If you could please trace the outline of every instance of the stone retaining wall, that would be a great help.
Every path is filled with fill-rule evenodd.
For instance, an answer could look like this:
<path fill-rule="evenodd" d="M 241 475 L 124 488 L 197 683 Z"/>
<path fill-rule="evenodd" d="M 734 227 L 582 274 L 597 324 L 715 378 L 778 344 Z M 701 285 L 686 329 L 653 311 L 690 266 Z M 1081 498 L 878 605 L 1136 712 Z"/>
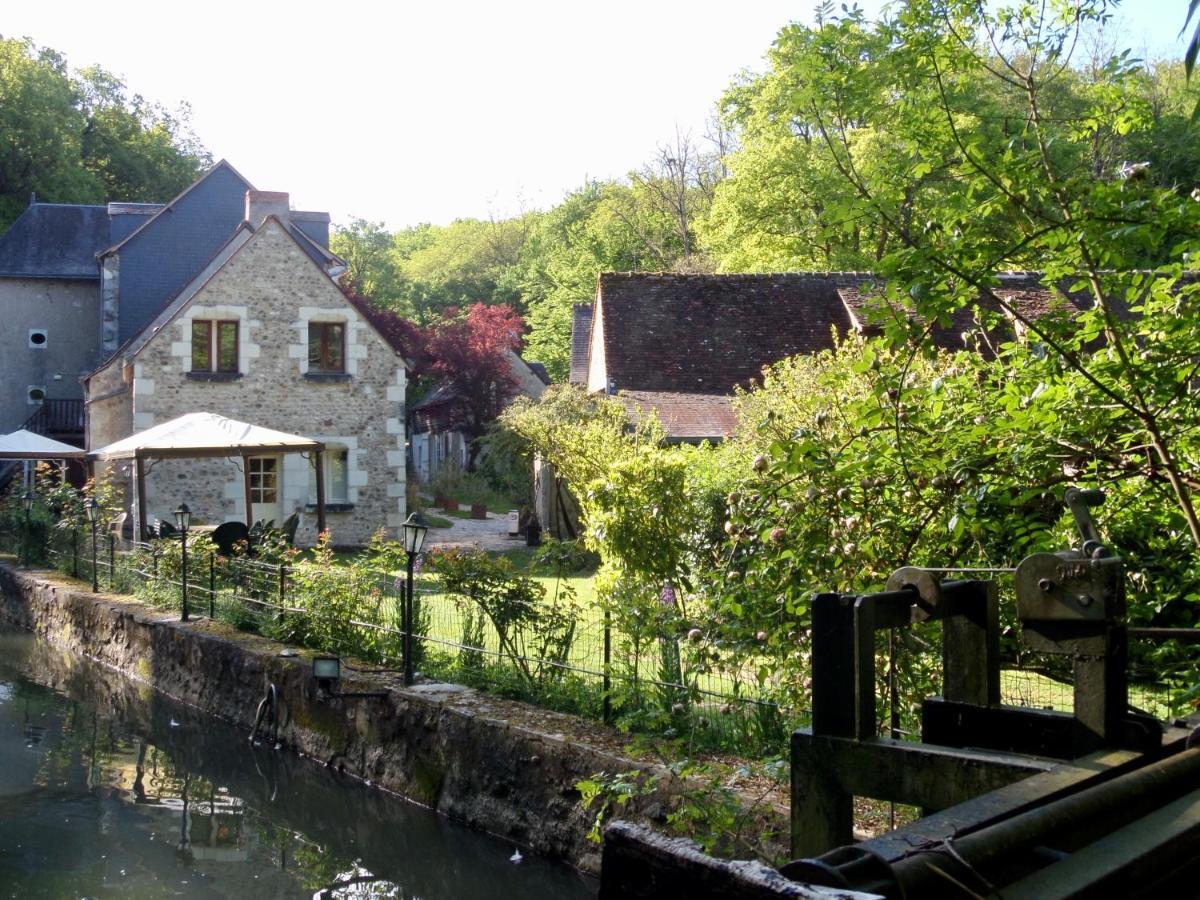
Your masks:
<path fill-rule="evenodd" d="M 640 769 L 672 782 L 667 769 L 633 760 L 619 751 L 623 736 L 587 722 L 451 684 L 423 683 L 404 689 L 395 675 L 357 675 L 343 680 L 342 691 L 387 691 L 382 699 L 318 699 L 307 650 L 301 658 L 280 657 L 281 645 L 204 619 L 188 623 L 122 596 L 92 594 L 53 572 L 25 572 L 0 563 L 0 614 L 58 646 L 93 659 L 174 698 L 250 730 L 257 706 L 270 683 L 276 684 L 282 703 L 282 739 L 287 747 L 435 809 L 449 817 L 593 873 L 599 871 L 600 847 L 586 839 L 593 817 L 580 808 L 575 783 L 603 770 L 612 773 Z M 634 798 L 622 811 L 622 817 L 661 822 L 669 798 L 663 793 Z"/>

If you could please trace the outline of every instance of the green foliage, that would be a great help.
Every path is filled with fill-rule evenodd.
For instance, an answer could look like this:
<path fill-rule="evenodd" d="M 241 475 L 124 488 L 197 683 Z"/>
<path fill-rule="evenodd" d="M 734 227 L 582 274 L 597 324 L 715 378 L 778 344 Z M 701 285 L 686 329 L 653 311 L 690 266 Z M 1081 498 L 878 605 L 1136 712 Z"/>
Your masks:
<path fill-rule="evenodd" d="M 496 473 L 506 471 L 499 462 L 489 468 L 486 464 L 488 454 L 483 454 L 482 459 L 486 462 L 478 472 L 466 472 L 454 465 L 446 465 L 437 470 L 430 481 L 429 488 L 435 495 L 453 498 L 463 505 L 483 504 L 492 512 L 505 512 L 513 506 L 515 497 L 503 491 L 493 480 L 499 481 L 502 486 L 506 481 Z"/>
<path fill-rule="evenodd" d="M 63 56 L 54 50 L 36 47 L 31 41 L 0 38 L 0 134 L 5 135 L 5 149 L 0 155 L 0 230 L 6 227 L 28 203 L 31 192 L 50 202 L 96 203 L 112 200 L 165 202 L 189 184 L 212 159 L 190 131 L 186 106 L 174 114 L 136 95 L 129 97 L 122 81 L 96 66 L 71 73 Z"/>
<path fill-rule="evenodd" d="M 1166 69 L 1146 69 L 1126 52 L 1095 56 L 1086 67 L 1068 58 L 1081 28 L 1107 20 L 1108 4 L 1086 0 L 1051 6 L 1024 4 L 995 8 L 961 0 L 949 4 L 909 3 L 890 18 L 872 23 L 858 10 L 823 14 L 815 27 L 792 26 L 782 32 L 772 51 L 772 72 L 730 94 L 730 108 L 748 132 L 743 154 L 755 158 L 760 137 L 794 179 L 809 171 L 797 160 L 815 160 L 820 193 L 808 208 L 814 241 L 857 251 L 888 279 L 889 335 L 898 343 L 920 338 L 926 323 L 948 325 L 953 312 L 971 306 L 984 319 L 1002 314 L 1038 340 L 1053 361 L 1074 373 L 1072 401 L 1112 406 L 1116 444 L 1149 447 L 1196 545 L 1200 545 L 1200 519 L 1194 511 L 1186 456 L 1192 401 L 1187 384 L 1196 322 L 1190 277 L 1200 205 L 1184 195 L 1195 186 L 1194 174 L 1125 165 L 1130 153 L 1160 150 L 1158 159 L 1199 145 L 1178 130 L 1179 84 Z M 1091 307 L 1080 316 L 1041 316 L 1006 295 L 1000 274 L 1011 269 L 1039 270 L 1062 308 Z M 794 214 L 786 199 L 774 203 L 779 216 Z M 740 192 L 735 175 L 721 190 Z M 1155 105 L 1156 90 L 1173 98 Z M 790 234 L 783 224 L 770 233 Z"/>
<path fill-rule="evenodd" d="M 328 532 L 322 534 L 307 559 L 289 567 L 290 589 L 287 596 L 298 615 L 284 612 L 273 629 L 290 640 L 343 656 L 356 656 L 375 661 L 400 659 L 400 636 L 389 631 L 363 627 L 355 622 L 400 629 L 399 604 L 394 602 L 393 590 L 402 583 L 400 578 L 386 573 L 399 567 L 403 552 L 399 545 L 376 535 L 365 554 L 348 566 L 336 565 Z M 414 602 L 414 634 L 427 631 L 427 618 L 423 624 Z"/>
<path fill-rule="evenodd" d="M 497 635 L 500 654 L 509 661 L 530 689 L 541 689 L 546 683 L 560 679 L 573 641 L 578 610 L 571 590 L 557 591 L 548 603 L 543 585 L 528 576 L 518 574 L 513 563 L 505 557 L 491 555 L 479 549 L 437 549 L 429 558 L 430 569 L 438 575 L 446 592 L 458 599 L 464 610 L 474 609 L 487 618 Z"/>
<path fill-rule="evenodd" d="M 586 812 L 594 812 L 593 824 L 587 835 L 589 841 L 601 843 L 603 827 L 611 815 L 624 807 L 634 798 L 651 794 L 658 787 L 658 779 L 653 776 L 647 776 L 637 770 L 613 774 L 599 772 L 586 779 L 576 782 L 575 787 L 580 794 L 580 805 Z"/>
<path fill-rule="evenodd" d="M 576 783 L 580 806 L 594 817 L 587 839 L 601 843 L 603 826 L 635 800 L 661 793 L 669 793 L 669 811 L 666 818 L 669 828 L 676 834 L 696 840 L 707 854 L 742 859 L 750 858 L 777 862 L 771 846 L 780 836 L 763 806 L 768 796 L 748 800 L 730 787 L 731 775 L 750 775 L 748 768 L 735 773 L 726 764 L 698 761 L 684 757 L 672 759 L 669 764 L 672 775 L 666 778 L 636 770 L 612 774 L 602 771 Z"/>

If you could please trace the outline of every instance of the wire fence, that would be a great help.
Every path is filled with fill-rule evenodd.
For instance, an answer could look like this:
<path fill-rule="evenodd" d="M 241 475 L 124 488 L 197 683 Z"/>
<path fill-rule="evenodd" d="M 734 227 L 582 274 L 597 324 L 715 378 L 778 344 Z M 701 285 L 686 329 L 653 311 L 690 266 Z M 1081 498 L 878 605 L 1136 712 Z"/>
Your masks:
<path fill-rule="evenodd" d="M 752 653 L 722 652 L 683 633 L 622 630 L 597 605 L 567 605 L 557 585 L 549 586 L 539 615 L 523 609 L 488 613 L 468 598 L 447 594 L 436 577 L 419 571 L 414 578 L 413 658 L 416 671 L 428 677 L 456 681 L 551 708 L 620 724 L 630 730 L 685 740 L 694 747 L 771 754 L 783 753 L 791 730 L 809 722 L 808 710 L 789 708 L 765 698 L 760 673 L 762 659 Z M 211 617 L 245 631 L 380 665 L 399 666 L 403 663 L 405 575 L 350 566 L 265 561 L 244 556 L 221 556 L 208 541 L 187 542 L 186 582 L 182 540 L 177 538 L 147 543 L 121 541 L 115 534 L 99 533 L 93 558 L 90 533 L 52 528 L 43 546 L 47 561 L 62 571 L 106 591 L 135 595 L 161 609 L 182 613 L 186 595 L 188 618 Z"/>
<path fill-rule="evenodd" d="M 562 605 L 570 614 L 533 616 L 520 609 L 488 613 L 467 598 L 446 593 L 437 578 L 418 571 L 414 585 L 413 663 L 418 672 L 621 725 L 631 730 L 681 738 L 695 746 L 749 753 L 783 753 L 791 730 L 810 723 L 808 708 L 775 703 L 774 697 L 809 697 L 808 683 L 782 685 L 773 680 L 780 669 L 755 648 L 722 646 L 710 636 L 695 642 L 687 631 L 622 628 L 597 604 Z M 403 659 L 405 575 L 350 566 L 279 562 L 217 554 L 205 540 L 188 549 L 186 592 L 189 617 L 207 616 L 271 638 L 382 665 L 400 665 Z M 94 557 L 89 532 L 52 528 L 31 552 L 40 552 L 60 570 L 108 591 L 135 595 L 161 608 L 182 613 L 185 591 L 183 544 L 178 538 L 143 544 L 124 542 L 110 532 L 97 535 Z M 1196 672 L 1200 670 L 1200 644 L 1186 639 L 1148 639 L 1131 629 L 1128 673 L 1130 706 L 1167 720 L 1194 703 Z M 903 719 L 900 736 L 914 737 L 921 699 L 936 691 L 940 653 L 936 633 L 928 630 L 912 649 L 879 647 L 880 734 Z M 1003 644 L 1002 703 L 1073 712 L 1073 677 L 1068 658 L 1028 652 L 1011 631 Z M 560 585 L 552 582 L 541 602 L 552 612 L 561 602 Z M 893 698 L 902 713 L 892 713 Z"/>

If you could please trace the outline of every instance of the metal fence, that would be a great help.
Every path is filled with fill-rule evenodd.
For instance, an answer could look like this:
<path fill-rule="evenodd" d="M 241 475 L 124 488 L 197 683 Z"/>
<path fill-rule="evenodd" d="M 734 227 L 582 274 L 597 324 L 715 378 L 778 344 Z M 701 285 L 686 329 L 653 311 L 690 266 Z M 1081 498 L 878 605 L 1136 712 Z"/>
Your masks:
<path fill-rule="evenodd" d="M 764 697 L 759 675 L 761 659 L 752 654 L 721 652 L 682 633 L 632 634 L 615 626 L 598 606 L 581 606 L 549 634 L 543 617 L 491 617 L 468 599 L 444 593 L 436 577 L 418 572 L 414 592 L 414 664 L 419 673 L 471 685 L 545 706 L 684 740 L 696 747 L 782 754 L 790 730 L 808 722 L 807 710 L 786 708 Z M 404 575 L 352 567 L 264 561 L 243 556 L 221 556 L 206 542 L 189 542 L 186 587 L 189 617 L 207 616 L 247 631 L 384 666 L 402 666 L 405 632 L 401 612 L 406 583 Z M 178 537 L 150 543 L 123 542 L 110 533 L 98 535 L 94 567 L 90 532 L 52 529 L 44 546 L 48 562 L 87 583 L 95 579 L 100 590 L 132 594 L 160 608 L 182 612 L 184 589 L 182 543 Z M 551 607 L 556 601 L 552 587 L 543 603 Z"/>
<path fill-rule="evenodd" d="M 790 729 L 809 723 L 808 709 L 773 703 L 773 696 L 808 697 L 808 684 L 782 685 L 760 675 L 770 661 L 752 650 L 723 647 L 709 637 L 694 643 L 686 633 L 631 631 L 617 627 L 597 604 L 580 606 L 555 636 L 490 617 L 466 599 L 445 594 L 436 578 L 418 573 L 415 590 L 414 663 L 419 672 L 608 721 L 619 720 L 630 729 L 683 738 L 698 746 L 753 752 L 783 753 Z M 204 541 L 188 552 L 187 593 L 190 616 L 209 616 L 244 630 L 385 666 L 401 666 L 405 633 L 401 616 L 405 576 L 350 567 L 281 562 L 215 554 Z M 180 539 L 143 544 L 123 543 L 111 533 L 98 535 L 94 569 L 90 533 L 51 528 L 41 549 L 57 568 L 86 582 L 94 578 L 101 590 L 134 594 L 161 608 L 180 611 L 184 594 Z M 1151 640 L 1130 629 L 1130 705 L 1166 720 L 1192 703 L 1196 672 L 1200 670 L 1200 645 L 1185 639 Z M 914 736 L 921 698 L 935 689 L 939 656 L 937 634 L 928 631 L 911 659 L 885 641 L 879 645 L 879 732 Z M 1003 703 L 1072 712 L 1073 675 L 1062 658 L 1027 652 L 1013 636 L 1006 641 L 1001 686 Z M 555 603 L 553 587 L 544 602 Z"/>

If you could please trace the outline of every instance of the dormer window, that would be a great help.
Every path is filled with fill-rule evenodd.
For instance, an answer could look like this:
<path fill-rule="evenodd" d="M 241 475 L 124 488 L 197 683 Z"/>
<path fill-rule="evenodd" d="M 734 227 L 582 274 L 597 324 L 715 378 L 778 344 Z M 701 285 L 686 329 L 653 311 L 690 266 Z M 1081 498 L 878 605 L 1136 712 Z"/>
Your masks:
<path fill-rule="evenodd" d="M 192 365 L 191 369 L 193 373 L 210 373 L 233 374 L 238 372 L 239 342 L 237 320 L 192 320 Z"/>
<path fill-rule="evenodd" d="M 340 322 L 310 322 L 308 326 L 308 369 L 310 373 L 336 374 L 345 373 L 345 324 Z"/>

